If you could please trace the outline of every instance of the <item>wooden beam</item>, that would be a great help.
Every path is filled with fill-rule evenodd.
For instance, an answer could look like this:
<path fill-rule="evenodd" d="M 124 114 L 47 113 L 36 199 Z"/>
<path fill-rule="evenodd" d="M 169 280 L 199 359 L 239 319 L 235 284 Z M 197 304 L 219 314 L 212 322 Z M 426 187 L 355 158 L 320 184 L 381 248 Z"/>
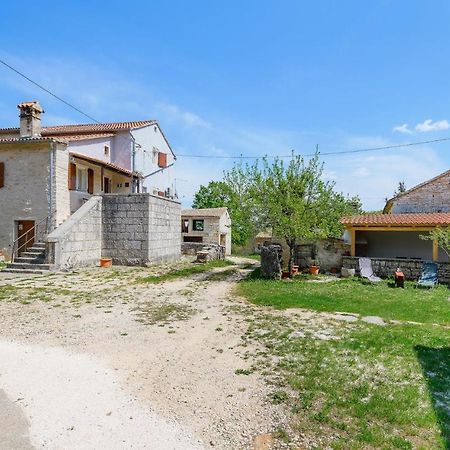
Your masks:
<path fill-rule="evenodd" d="M 356 251 L 356 231 L 354 228 L 350 228 L 352 229 L 349 229 L 350 234 L 351 250 L 351 256 L 354 257 L 355 257 Z"/>
<path fill-rule="evenodd" d="M 432 256 L 433 261 L 438 261 L 439 256 L 438 255 L 439 251 L 437 239 L 432 241 L 433 245 Z"/>

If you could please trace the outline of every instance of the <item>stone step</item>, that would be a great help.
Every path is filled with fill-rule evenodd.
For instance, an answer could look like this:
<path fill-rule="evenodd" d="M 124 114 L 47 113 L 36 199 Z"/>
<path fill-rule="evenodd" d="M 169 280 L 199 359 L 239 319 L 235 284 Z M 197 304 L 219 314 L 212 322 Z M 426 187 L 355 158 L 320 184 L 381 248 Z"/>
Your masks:
<path fill-rule="evenodd" d="M 45 242 L 44 242 L 34 242 L 33 244 L 33 248 L 34 247 L 44 248 L 45 250 L 46 244 Z"/>
<path fill-rule="evenodd" d="M 7 265 L 7 269 L 12 269 L 31 270 L 49 270 L 51 265 L 47 264 L 43 264 L 27 263 L 15 262 L 13 263 L 8 263 Z"/>
<path fill-rule="evenodd" d="M 1 270 L 0 271 L 0 272 L 5 273 L 27 274 L 44 274 L 48 272 L 47 270 L 27 269 L 20 269 L 10 268 L 6 268 Z"/>
<path fill-rule="evenodd" d="M 45 254 L 41 254 L 37 256 L 24 256 L 24 254 L 23 254 L 19 257 L 14 259 L 14 263 L 27 263 L 40 264 L 44 264 L 45 262 Z"/>
<path fill-rule="evenodd" d="M 25 251 L 27 252 L 22 252 L 19 258 L 24 257 L 28 258 L 32 257 L 37 258 L 41 257 L 45 257 L 45 251 Z"/>

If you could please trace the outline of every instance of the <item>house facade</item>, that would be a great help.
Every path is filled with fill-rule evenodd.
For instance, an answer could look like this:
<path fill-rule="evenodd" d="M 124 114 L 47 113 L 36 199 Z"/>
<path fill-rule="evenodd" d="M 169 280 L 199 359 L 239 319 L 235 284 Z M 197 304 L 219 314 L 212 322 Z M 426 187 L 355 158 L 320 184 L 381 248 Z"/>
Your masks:
<path fill-rule="evenodd" d="M 351 246 L 351 256 L 365 256 L 373 258 L 385 258 L 402 261 L 407 260 L 422 261 L 431 260 L 439 262 L 447 262 L 448 258 L 444 251 L 438 247 L 437 242 L 421 238 L 437 227 L 450 227 L 450 171 L 447 171 L 388 200 L 382 214 L 372 214 L 346 217 L 341 220 L 346 229 L 347 236 Z"/>
<path fill-rule="evenodd" d="M 119 194 L 146 193 L 168 199 L 174 199 L 171 168 L 175 161 L 175 156 L 157 122 L 153 120 L 129 122 L 98 124 L 68 125 L 48 127 L 41 127 L 42 107 L 36 101 L 19 104 L 20 118 L 19 127 L 0 129 L 0 248 L 8 258 L 16 246 L 22 246 L 26 250 L 23 240 L 38 241 L 66 220 L 93 196 L 101 194 Z M 16 242 L 28 229 L 30 234 L 20 242 Z"/>
<path fill-rule="evenodd" d="M 204 208 L 202 209 L 186 209 L 181 211 L 181 238 L 183 243 L 193 243 L 216 244 L 225 247 L 225 255 L 231 255 L 231 219 L 229 214 L 227 208 Z"/>

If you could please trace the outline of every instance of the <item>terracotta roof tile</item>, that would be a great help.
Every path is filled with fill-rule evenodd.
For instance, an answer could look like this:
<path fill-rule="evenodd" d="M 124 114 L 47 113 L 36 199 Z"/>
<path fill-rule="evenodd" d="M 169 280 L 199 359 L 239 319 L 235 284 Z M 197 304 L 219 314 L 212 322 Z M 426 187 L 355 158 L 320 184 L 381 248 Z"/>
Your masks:
<path fill-rule="evenodd" d="M 102 165 L 111 169 L 129 176 L 132 176 L 133 172 L 129 170 L 115 164 L 95 158 L 86 155 L 73 152 L 69 152 L 72 157 L 80 159 L 85 161 L 94 163 L 95 164 Z"/>
<path fill-rule="evenodd" d="M 137 128 L 150 125 L 156 124 L 156 120 L 141 120 L 143 121 L 120 122 L 93 124 L 62 125 L 60 126 L 42 127 L 41 132 L 42 136 L 59 135 L 65 134 L 70 135 L 77 135 L 87 133 L 94 133 L 96 134 L 106 132 L 113 132 Z M 10 133 L 15 131 L 19 133 L 19 128 L 0 128 L 0 134 Z"/>
<path fill-rule="evenodd" d="M 433 226 L 450 226 L 450 213 L 411 213 L 407 214 L 371 214 L 345 217 L 341 219 L 341 223 L 345 225 L 360 226 L 422 226 L 430 225 Z"/>

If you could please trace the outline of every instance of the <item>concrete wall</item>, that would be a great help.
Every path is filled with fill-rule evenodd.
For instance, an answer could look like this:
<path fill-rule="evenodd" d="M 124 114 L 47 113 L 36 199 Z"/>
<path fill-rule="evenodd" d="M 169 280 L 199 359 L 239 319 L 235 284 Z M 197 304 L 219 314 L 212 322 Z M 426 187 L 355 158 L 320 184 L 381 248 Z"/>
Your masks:
<path fill-rule="evenodd" d="M 111 194 L 103 196 L 103 256 L 112 257 L 114 264 L 135 265 L 143 265 L 154 262 L 170 261 L 178 259 L 181 254 L 181 242 L 179 230 L 180 222 L 180 203 L 148 194 L 140 194 L 118 195 Z"/>
<path fill-rule="evenodd" d="M 371 258 L 373 271 L 377 276 L 384 277 L 393 277 L 394 273 L 397 268 L 400 268 L 407 280 L 416 280 L 420 277 L 423 261 L 397 259 L 393 258 Z M 450 281 L 450 263 L 446 262 L 439 262 L 438 277 L 440 282 L 447 283 Z M 355 269 L 358 275 L 359 266 L 357 257 L 353 257 L 343 256 L 343 267 L 353 269 Z"/>
<path fill-rule="evenodd" d="M 393 213 L 417 213 L 424 212 L 428 213 L 435 212 L 450 212 L 450 174 L 448 174 L 434 181 L 416 189 L 409 193 L 403 195 L 394 201 L 393 207 L 391 211 Z"/>
<path fill-rule="evenodd" d="M 67 188 L 67 152 L 65 144 L 53 143 L 49 141 L 29 141 L 6 143 L 0 143 L 0 161 L 5 163 L 5 185 L 0 190 L 0 250 L 9 258 L 11 251 L 11 244 L 17 236 L 16 222 L 20 220 L 32 220 L 37 223 L 51 215 L 50 225 L 57 225 L 67 218 L 70 213 Z"/>
<path fill-rule="evenodd" d="M 55 230 L 47 236 L 47 259 L 54 269 L 61 270 L 69 270 L 78 267 L 94 265 L 98 264 L 101 255 L 102 247 L 102 198 L 99 196 L 92 197 L 67 220 Z"/>
<path fill-rule="evenodd" d="M 90 139 L 86 139 L 75 141 L 71 141 L 69 145 L 69 151 L 82 154 L 107 162 L 115 162 L 112 160 L 113 150 L 113 137 L 103 137 L 101 138 Z M 109 155 L 105 155 L 104 150 L 105 145 L 109 145 L 110 149 Z M 126 166 L 121 166 L 129 169 L 128 165 Z"/>

